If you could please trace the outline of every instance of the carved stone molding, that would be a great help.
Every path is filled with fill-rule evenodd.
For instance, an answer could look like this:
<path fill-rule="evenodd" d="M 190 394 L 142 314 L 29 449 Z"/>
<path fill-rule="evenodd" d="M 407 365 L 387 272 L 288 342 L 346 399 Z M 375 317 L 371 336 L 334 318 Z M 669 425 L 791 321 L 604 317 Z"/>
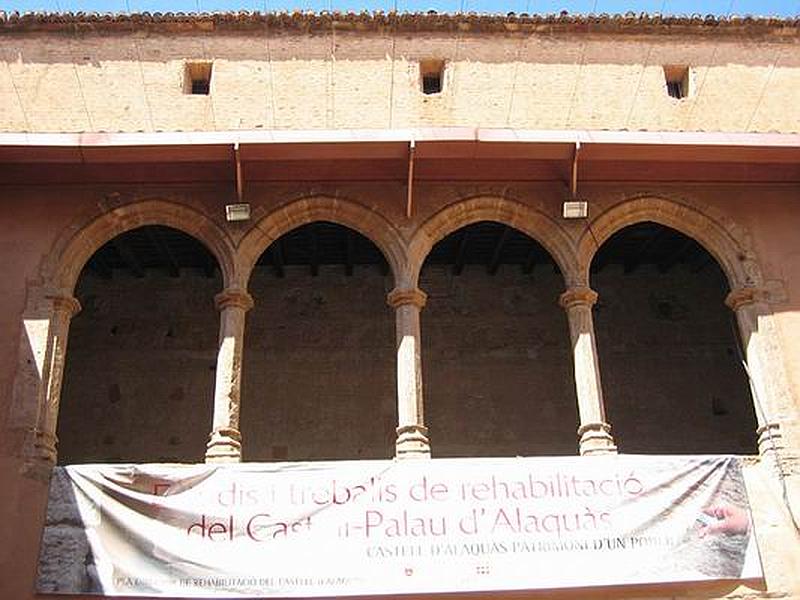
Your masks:
<path fill-rule="evenodd" d="M 427 294 L 418 288 L 412 289 L 396 289 L 389 293 L 387 297 L 387 302 L 391 307 L 396 308 L 405 305 L 413 305 L 420 309 L 421 309 L 425 306 L 427 299 Z"/>
<path fill-rule="evenodd" d="M 33 432 L 34 436 L 33 443 L 34 449 L 32 459 L 54 466 L 57 462 L 57 439 L 56 435 L 38 428 L 35 428 Z"/>
<path fill-rule="evenodd" d="M 396 430 L 397 435 L 396 444 L 396 455 L 398 459 L 419 458 L 430 458 L 431 453 L 427 427 L 420 425 L 408 425 L 399 427 Z"/>
<path fill-rule="evenodd" d="M 598 298 L 598 293 L 586 286 L 579 286 L 568 289 L 559 296 L 559 303 L 563 308 L 568 309 L 574 306 L 583 306 L 592 307 L 596 302 Z"/>
<path fill-rule="evenodd" d="M 725 299 L 725 303 L 731 310 L 736 311 L 741 307 L 760 302 L 765 302 L 769 299 L 767 291 L 761 288 L 753 287 L 742 287 L 731 291 Z"/>
<path fill-rule="evenodd" d="M 783 448 L 783 441 L 780 423 L 776 422 L 770 422 L 759 427 L 756 431 L 758 442 L 759 452 L 761 456 L 766 456 L 772 453 L 773 454 L 780 452 Z"/>
<path fill-rule="evenodd" d="M 585 456 L 608 454 L 616 454 L 617 450 L 611 433 L 611 428 L 610 424 L 603 422 L 584 423 L 578 428 L 577 432 L 580 439 L 580 455 Z"/>
<path fill-rule="evenodd" d="M 71 296 L 47 296 L 53 303 L 53 309 L 56 314 L 66 314 L 70 319 L 79 313 L 82 308 L 80 302 L 75 298 Z"/>
<path fill-rule="evenodd" d="M 219 310 L 223 310 L 229 307 L 235 307 L 240 308 L 245 311 L 249 311 L 254 305 L 254 301 L 251 295 L 247 292 L 238 288 L 229 288 L 216 295 L 214 299 L 216 305 Z"/>
<path fill-rule="evenodd" d="M 241 462 L 241 433 L 236 428 L 219 428 L 212 432 L 207 443 L 206 460 L 207 463 L 231 462 Z"/>

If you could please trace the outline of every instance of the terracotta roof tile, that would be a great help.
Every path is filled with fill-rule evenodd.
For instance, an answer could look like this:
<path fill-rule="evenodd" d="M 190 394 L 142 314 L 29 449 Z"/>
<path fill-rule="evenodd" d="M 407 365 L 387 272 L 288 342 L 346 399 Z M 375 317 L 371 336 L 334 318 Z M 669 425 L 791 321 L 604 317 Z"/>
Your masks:
<path fill-rule="evenodd" d="M 221 31 L 262 31 L 265 27 L 290 31 L 310 31 L 331 29 L 363 31 L 391 29 L 406 32 L 456 32 L 495 33 L 518 32 L 528 33 L 669 34 L 752 36 L 769 35 L 784 38 L 800 37 L 800 16 L 783 18 L 740 16 L 727 17 L 710 15 L 670 16 L 641 13 L 586 15 L 573 15 L 565 11 L 558 14 L 536 15 L 510 13 L 493 15 L 472 13 L 449 14 L 430 11 L 425 13 L 341 12 L 289 12 L 267 13 L 242 11 L 218 13 L 149 12 L 128 14 L 74 13 L 0 13 L 0 32 L 7 33 L 76 31 L 97 32 L 127 32 L 133 29 L 171 32 Z"/>

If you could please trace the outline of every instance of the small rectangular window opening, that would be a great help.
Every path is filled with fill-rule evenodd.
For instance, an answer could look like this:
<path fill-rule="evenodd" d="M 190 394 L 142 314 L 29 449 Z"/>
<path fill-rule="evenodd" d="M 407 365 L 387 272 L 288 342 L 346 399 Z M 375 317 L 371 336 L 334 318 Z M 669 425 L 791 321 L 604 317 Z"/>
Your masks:
<path fill-rule="evenodd" d="M 184 93 L 195 95 L 208 95 L 210 92 L 210 84 L 212 72 L 212 62 L 189 62 L 185 64 L 184 85 Z"/>
<path fill-rule="evenodd" d="M 422 88 L 422 92 L 427 95 L 441 93 L 443 86 L 444 60 L 424 60 L 420 62 L 420 72 Z"/>
<path fill-rule="evenodd" d="M 666 65 L 664 68 L 667 92 L 669 96 L 676 99 L 680 99 L 688 97 L 690 91 L 689 87 L 690 83 L 690 70 L 688 66 L 682 65 Z"/>

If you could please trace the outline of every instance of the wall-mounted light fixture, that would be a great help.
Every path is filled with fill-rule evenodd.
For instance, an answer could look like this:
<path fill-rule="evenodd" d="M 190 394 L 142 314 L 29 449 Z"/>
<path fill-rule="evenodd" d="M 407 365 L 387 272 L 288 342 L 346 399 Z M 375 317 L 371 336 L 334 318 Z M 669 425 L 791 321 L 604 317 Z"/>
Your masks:
<path fill-rule="evenodd" d="M 563 218 L 567 219 L 584 218 L 588 217 L 588 202 L 579 200 L 573 200 L 563 202 Z"/>
<path fill-rule="evenodd" d="M 230 222 L 237 221 L 245 221 L 250 219 L 250 207 L 249 203 L 239 203 L 235 204 L 229 204 L 225 206 L 226 220 Z"/>

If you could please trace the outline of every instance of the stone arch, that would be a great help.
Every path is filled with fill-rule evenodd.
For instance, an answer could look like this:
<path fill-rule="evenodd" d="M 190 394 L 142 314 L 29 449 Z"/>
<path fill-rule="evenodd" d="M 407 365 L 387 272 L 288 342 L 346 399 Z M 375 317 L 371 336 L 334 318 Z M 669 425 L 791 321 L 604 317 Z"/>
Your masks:
<path fill-rule="evenodd" d="M 259 258 L 273 242 L 285 234 L 303 225 L 318 221 L 327 221 L 348 227 L 363 235 L 378 247 L 384 255 L 396 280 L 404 270 L 405 258 L 405 245 L 400 234 L 392 224 L 378 213 L 354 201 L 328 196 L 315 196 L 292 201 L 274 210 L 259 220 L 240 242 L 237 255 L 236 283 L 245 289 L 254 267 Z"/>
<path fill-rule="evenodd" d="M 192 208 L 169 201 L 151 199 L 123 205 L 106 212 L 79 229 L 73 228 L 66 232 L 55 244 L 43 271 L 43 280 L 58 292 L 67 295 L 72 294 L 81 271 L 86 263 L 101 246 L 115 237 L 130 230 L 149 225 L 161 225 L 173 228 L 193 237 L 203 243 L 217 260 L 222 274 L 223 286 L 227 287 L 234 280 L 234 253 L 233 246 L 225 232 L 205 215 Z"/>
<path fill-rule="evenodd" d="M 623 201 L 601 214 L 588 224 L 578 243 L 577 256 L 580 278 L 588 283 L 591 263 L 597 251 L 613 234 L 630 225 L 649 221 L 672 228 L 692 238 L 704 247 L 720 265 L 728 280 L 731 289 L 759 286 L 763 281 L 759 267 L 745 232 L 727 217 L 712 208 L 691 206 L 679 200 L 647 195 L 643 195 Z"/>
<path fill-rule="evenodd" d="M 84 219 L 66 228 L 53 245 L 40 270 L 40 279 L 29 284 L 25 311 L 23 315 L 23 336 L 18 347 L 18 367 L 14 382 L 11 416 L 12 427 L 23 429 L 28 437 L 23 450 L 35 463 L 42 459 L 47 466 L 56 461 L 55 432 L 65 360 L 70 319 L 81 308 L 72 296 L 81 271 L 90 258 L 102 245 L 126 231 L 149 225 L 168 226 L 194 237 L 206 246 L 219 263 L 225 288 L 233 281 L 234 255 L 233 245 L 224 231 L 206 216 L 194 209 L 177 203 L 158 199 L 148 199 L 119 206 L 89 220 Z"/>
<path fill-rule="evenodd" d="M 416 286 L 423 263 L 434 245 L 451 233 L 465 226 L 482 221 L 494 221 L 510 226 L 531 237 L 543 246 L 557 263 L 564 277 L 566 286 L 571 287 L 576 280 L 578 273 L 573 243 L 566 231 L 551 217 L 538 210 L 512 200 L 495 196 L 478 196 L 459 201 L 446 207 L 431 217 L 415 232 L 409 247 L 408 282 L 411 287 Z"/>

